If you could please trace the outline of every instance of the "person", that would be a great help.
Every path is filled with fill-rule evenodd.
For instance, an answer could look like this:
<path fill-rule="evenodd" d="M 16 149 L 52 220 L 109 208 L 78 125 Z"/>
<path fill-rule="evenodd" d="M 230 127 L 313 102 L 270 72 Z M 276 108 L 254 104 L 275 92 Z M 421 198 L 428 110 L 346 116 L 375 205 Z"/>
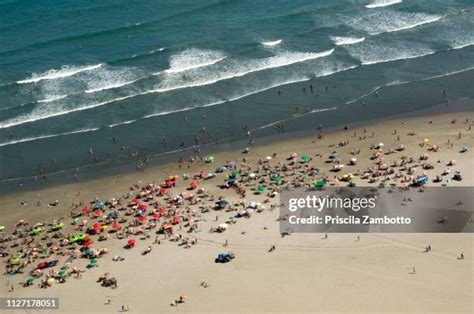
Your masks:
<path fill-rule="evenodd" d="M 461 252 L 459 260 L 460 258 L 461 260 L 464 259 L 464 254 L 465 253 Z"/>

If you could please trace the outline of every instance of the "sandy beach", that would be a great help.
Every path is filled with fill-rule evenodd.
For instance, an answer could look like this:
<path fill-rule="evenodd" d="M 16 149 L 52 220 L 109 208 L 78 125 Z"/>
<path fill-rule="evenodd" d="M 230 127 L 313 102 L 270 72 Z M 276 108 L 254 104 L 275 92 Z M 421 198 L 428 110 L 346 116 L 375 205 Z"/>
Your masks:
<path fill-rule="evenodd" d="M 233 188 L 223 189 L 219 187 L 230 171 L 224 171 L 207 180 L 192 176 L 211 173 L 228 160 L 236 160 L 237 170 L 250 169 L 254 172 L 259 166 L 259 160 L 271 156 L 267 164 L 271 167 L 286 163 L 289 154 L 308 155 L 311 159 L 301 170 L 319 168 L 318 178 L 327 178 L 331 185 L 346 187 L 347 183 L 335 178 L 349 171 L 354 174 L 353 182 L 358 186 L 379 185 L 381 178 L 371 183 L 361 175 L 376 162 L 369 158 L 374 152 L 371 144 L 384 142 L 383 156 L 387 165 L 400 161 L 403 155 L 414 158 L 414 177 L 426 172 L 429 177 L 428 186 L 474 186 L 474 155 L 473 111 L 378 121 L 373 124 L 331 132 L 318 139 L 317 131 L 313 136 L 250 146 L 248 154 L 241 154 L 245 148 L 213 154 L 214 160 L 211 164 L 202 161 L 175 163 L 149 167 L 135 173 L 61 185 L 32 191 L 22 191 L 0 197 L 1 225 L 5 226 L 4 236 L 13 232 L 18 221 L 24 219 L 32 226 L 41 221 L 46 225 L 61 217 L 64 223 L 63 234 L 78 233 L 77 225 L 71 225 L 71 210 L 77 207 L 77 212 L 94 201 L 121 200 L 122 207 L 127 207 L 142 187 L 152 182 L 158 186 L 170 175 L 177 175 L 176 186 L 168 190 L 173 196 L 185 192 L 199 197 L 197 191 L 202 188 L 206 196 L 195 204 L 185 201 L 177 207 L 186 220 L 174 225 L 172 237 L 154 234 L 169 218 L 164 215 L 156 220 L 157 227 L 137 236 L 128 235 L 138 243 L 131 249 L 124 249 L 127 239 L 116 239 L 114 233 L 105 241 L 97 241 L 98 235 L 92 236 L 94 248 L 107 248 L 109 252 L 97 259 L 98 267 L 87 269 L 88 259 L 79 257 L 68 264 L 67 272 L 75 267 L 85 271 L 80 278 L 71 273 L 62 284 L 57 282 L 44 289 L 37 287 L 51 269 L 44 269 L 44 275 L 27 288 L 22 285 L 45 252 L 24 267 L 21 273 L 9 277 L 2 271 L 0 294 L 5 297 L 59 297 L 61 312 L 81 312 L 96 313 L 121 311 L 122 305 L 135 313 L 226 312 L 306 312 L 329 313 L 341 312 L 446 313 L 472 313 L 474 306 L 474 238 L 472 234 L 328 234 L 327 239 L 321 234 L 293 234 L 282 238 L 279 229 L 279 210 L 271 207 L 279 200 L 268 196 L 272 188 L 258 195 L 254 193 L 257 183 L 252 181 L 243 184 L 245 198 Z M 238 205 L 222 210 L 203 210 L 222 196 L 232 204 L 258 202 L 265 203 L 265 209 L 251 214 L 250 219 L 238 218 L 222 233 L 208 232 L 236 214 Z M 342 164 L 347 164 L 354 155 L 358 163 L 337 173 L 330 171 L 334 165 L 324 162 L 335 150 Z M 26 245 L 11 246 L 18 238 L 1 243 L 4 264 Z M 462 173 L 463 181 L 451 180 L 452 172 L 440 182 L 432 181 L 449 167 Z M 103 287 L 96 281 L 104 272 L 117 279 L 117 288 Z M 232 251 L 237 258 L 223 264 L 213 262 L 219 252 Z M 162 196 L 154 196 L 148 203 L 148 211 L 168 206 Z M 95 219 L 88 213 L 83 231 L 101 219 Z M 61 239 L 40 239 L 45 233 L 34 237 L 33 243 L 52 241 L 58 244 Z M 284 176 L 287 185 L 297 176 L 297 171 L 289 171 Z M 57 272 L 65 264 L 66 256 L 60 256 L 58 265 L 52 268 Z M 194 179 L 199 187 L 192 191 L 186 191 Z M 176 304 L 172 303 L 183 294 L 186 302 Z M 304 172 L 302 181 L 309 184 L 313 181 Z M 403 178 L 394 178 L 390 181 L 401 186 Z M 423 162 L 429 162 L 433 169 L 422 169 Z M 433 249 L 428 254 L 422 253 L 428 244 Z M 191 232 L 186 232 L 194 222 L 198 226 Z M 116 255 L 125 259 L 119 262 L 111 260 Z M 463 144 L 469 148 L 466 152 L 459 152 Z M 424 154 L 428 154 L 427 161 L 418 160 Z M 67 252 L 66 245 L 60 247 L 59 252 Z M 191 177 L 187 181 L 182 177 L 185 173 Z M 142 254 L 148 247 L 153 249 L 147 254 Z M 133 220 L 131 215 L 123 228 Z M 269 176 L 262 178 L 269 184 Z M 111 210 L 107 205 L 104 214 Z M 458 259 L 461 252 L 465 259 Z"/>

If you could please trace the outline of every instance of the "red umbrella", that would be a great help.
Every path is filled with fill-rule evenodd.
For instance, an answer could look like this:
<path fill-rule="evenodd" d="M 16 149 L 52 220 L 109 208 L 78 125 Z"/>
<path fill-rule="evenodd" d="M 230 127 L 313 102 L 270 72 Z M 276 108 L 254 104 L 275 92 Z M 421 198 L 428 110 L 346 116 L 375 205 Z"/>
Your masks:
<path fill-rule="evenodd" d="M 180 218 L 176 216 L 175 215 L 172 219 L 172 221 L 173 223 L 180 222 Z"/>
<path fill-rule="evenodd" d="M 190 187 L 193 189 L 195 189 L 198 185 L 199 184 L 195 181 L 193 181 L 190 183 Z"/>
<path fill-rule="evenodd" d="M 146 221 L 147 220 L 146 216 L 140 216 L 138 219 L 141 221 Z"/>
<path fill-rule="evenodd" d="M 152 214 L 153 218 L 156 218 L 157 219 L 161 217 L 162 216 L 158 213 L 154 213 Z"/>
<path fill-rule="evenodd" d="M 130 246 L 134 246 L 136 242 L 136 240 L 132 239 L 131 239 L 127 241 L 127 244 Z"/>
<path fill-rule="evenodd" d="M 141 204 L 139 207 L 139 209 L 147 209 L 148 207 L 148 205 L 146 204 Z"/>
<path fill-rule="evenodd" d="M 82 213 L 86 214 L 90 212 L 90 208 L 89 207 L 85 207 L 82 209 Z"/>
<path fill-rule="evenodd" d="M 112 226 L 113 229 L 116 230 L 120 230 L 121 229 L 121 225 L 117 223 L 114 223 Z"/>
<path fill-rule="evenodd" d="M 93 226 L 93 229 L 96 231 L 100 231 L 102 229 L 102 225 L 101 224 L 97 222 L 97 224 L 96 222 Z"/>
<path fill-rule="evenodd" d="M 160 191 L 160 193 L 164 194 L 167 193 L 167 189 L 165 188 L 161 188 Z"/>
<path fill-rule="evenodd" d="M 131 201 L 131 202 L 135 204 L 138 204 L 140 201 L 136 198 Z"/>
<path fill-rule="evenodd" d="M 92 242 L 94 241 L 90 240 L 83 243 L 84 246 L 88 246 L 88 247 L 92 245 L 94 243 Z"/>
<path fill-rule="evenodd" d="M 159 209 L 160 213 L 161 214 L 165 214 L 167 212 L 166 208 L 161 208 Z"/>
<path fill-rule="evenodd" d="M 166 185 L 170 186 L 174 185 L 174 181 L 170 180 L 166 180 L 165 183 Z"/>

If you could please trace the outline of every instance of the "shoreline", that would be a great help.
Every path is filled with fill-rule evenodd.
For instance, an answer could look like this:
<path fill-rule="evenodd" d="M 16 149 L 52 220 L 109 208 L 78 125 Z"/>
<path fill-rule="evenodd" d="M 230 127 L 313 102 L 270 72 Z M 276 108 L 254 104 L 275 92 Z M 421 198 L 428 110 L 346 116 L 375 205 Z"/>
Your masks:
<path fill-rule="evenodd" d="M 135 166 L 138 160 L 131 161 L 119 161 L 115 164 L 108 164 L 100 169 L 101 164 L 108 161 L 101 162 L 98 164 L 91 164 L 92 168 L 99 167 L 96 171 L 88 169 L 91 166 L 82 166 L 81 169 L 86 169 L 86 172 L 80 174 L 80 180 L 74 180 L 73 175 L 74 169 L 67 169 L 59 170 L 48 175 L 53 175 L 47 182 L 43 181 L 34 182 L 34 176 L 6 179 L 0 182 L 0 197 L 20 193 L 18 183 L 22 183 L 22 191 L 26 192 L 31 191 L 39 191 L 66 184 L 74 184 L 84 182 L 91 182 L 107 178 L 127 176 L 132 175 L 143 170 L 137 170 Z M 474 110 L 474 99 L 470 98 L 464 98 L 446 103 L 442 103 L 420 110 L 399 113 L 385 117 L 358 121 L 348 124 L 339 124 L 325 128 L 325 132 L 328 134 L 341 131 L 345 125 L 351 128 L 358 128 L 392 120 L 414 118 L 432 115 L 446 114 L 460 112 L 470 112 Z M 145 167 L 144 171 L 161 167 L 167 167 L 176 163 L 179 158 L 185 159 L 194 156 L 193 151 L 199 146 L 193 146 L 148 156 L 150 164 Z M 255 145 L 271 145 L 281 141 L 291 141 L 292 138 L 310 137 L 317 133 L 316 128 L 312 130 L 295 131 L 275 134 L 252 138 Z M 247 139 L 230 142 L 213 143 L 209 143 L 202 147 L 201 155 L 206 155 L 222 153 L 241 150 L 249 146 Z M 300 118 L 290 117 L 284 121 L 285 122 Z M 65 174 L 60 178 L 55 177 L 57 173 Z"/>

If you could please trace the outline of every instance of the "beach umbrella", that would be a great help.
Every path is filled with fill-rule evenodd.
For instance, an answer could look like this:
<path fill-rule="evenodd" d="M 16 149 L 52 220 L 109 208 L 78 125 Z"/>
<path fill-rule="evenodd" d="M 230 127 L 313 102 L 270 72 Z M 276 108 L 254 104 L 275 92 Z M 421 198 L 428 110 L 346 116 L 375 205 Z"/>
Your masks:
<path fill-rule="evenodd" d="M 98 222 L 94 224 L 92 228 L 96 231 L 101 231 L 102 227 L 101 223 L 98 223 Z"/>
<path fill-rule="evenodd" d="M 384 143 L 382 142 L 381 141 L 378 145 L 378 148 L 384 147 Z"/>
<path fill-rule="evenodd" d="M 180 218 L 178 216 L 174 216 L 172 219 L 172 222 L 175 223 L 179 223 L 180 222 Z"/>
<path fill-rule="evenodd" d="M 115 230 L 120 230 L 121 229 L 121 225 L 119 223 L 115 223 L 112 225 L 112 229 Z"/>
<path fill-rule="evenodd" d="M 136 244 L 136 240 L 132 239 L 131 239 L 127 241 L 127 244 L 130 246 L 134 246 Z"/>
<path fill-rule="evenodd" d="M 148 207 L 148 205 L 144 203 L 145 204 L 140 204 L 138 208 L 139 209 L 145 209 L 145 211 Z"/>
<path fill-rule="evenodd" d="M 174 181 L 170 180 L 166 180 L 165 183 L 166 185 L 170 186 L 174 185 Z"/>
<path fill-rule="evenodd" d="M 4 231 L 5 230 L 5 226 L 4 225 L 0 225 L 0 231 Z"/>
<path fill-rule="evenodd" d="M 152 216 L 153 218 L 157 219 L 161 217 L 162 216 L 158 213 L 153 213 Z"/>
<path fill-rule="evenodd" d="M 34 280 L 36 279 L 34 277 L 30 277 L 26 280 L 26 284 L 28 285 L 32 285 Z"/>
<path fill-rule="evenodd" d="M 66 275 L 66 271 L 64 270 L 62 270 L 58 272 L 58 276 L 63 277 L 67 276 Z"/>
<path fill-rule="evenodd" d="M 166 223 L 163 225 L 163 229 L 171 229 L 172 228 L 172 224 L 168 223 Z"/>
<path fill-rule="evenodd" d="M 272 157 L 271 156 L 267 156 L 266 159 L 267 161 L 268 159 L 268 161 L 272 159 Z"/>
<path fill-rule="evenodd" d="M 280 183 L 282 182 L 282 177 L 279 176 L 277 177 L 272 178 L 272 182 L 273 181 L 279 184 Z"/>
<path fill-rule="evenodd" d="M 323 187 L 328 183 L 324 180 L 321 180 L 319 181 L 315 181 L 313 184 L 313 186 L 319 188 L 319 187 Z"/>
<path fill-rule="evenodd" d="M 96 202 L 95 205 L 98 207 L 104 207 L 105 206 L 104 202 L 98 201 L 100 202 Z"/>
<path fill-rule="evenodd" d="M 53 227 L 54 230 L 58 230 L 63 228 L 64 227 L 64 223 L 62 222 L 58 222 L 60 223 L 55 224 Z"/>
<path fill-rule="evenodd" d="M 268 188 L 266 186 L 262 185 L 258 185 L 257 190 L 260 192 L 264 191 Z"/>
<path fill-rule="evenodd" d="M 140 201 L 136 198 L 134 198 L 131 202 L 131 203 L 136 204 L 138 204 Z"/>
<path fill-rule="evenodd" d="M 37 266 L 38 269 L 42 269 L 46 267 L 47 265 L 45 261 L 42 261 L 38 263 Z"/>
<path fill-rule="evenodd" d="M 256 173 L 250 173 L 249 176 L 249 178 L 253 179 L 256 178 Z"/>
<path fill-rule="evenodd" d="M 139 221 L 146 221 L 147 220 L 146 216 L 141 216 L 137 219 L 139 219 Z"/>
<path fill-rule="evenodd" d="M 225 223 L 223 223 L 218 226 L 218 227 L 223 229 L 227 229 L 229 225 Z"/>
<path fill-rule="evenodd" d="M 94 215 L 95 217 L 99 217 L 103 215 L 103 211 L 101 210 L 96 210 L 95 212 L 94 210 Z"/>
<path fill-rule="evenodd" d="M 239 171 L 238 170 L 234 170 L 231 172 L 231 176 L 235 176 L 234 177 L 238 175 L 239 173 Z"/>
<path fill-rule="evenodd" d="M 9 260 L 9 263 L 12 265 L 18 265 L 21 261 L 21 259 L 17 257 L 15 258 L 13 258 Z"/>
<path fill-rule="evenodd" d="M 192 181 L 190 184 L 190 188 L 194 189 L 197 188 L 198 184 L 196 181 Z"/>
<path fill-rule="evenodd" d="M 82 213 L 85 214 L 89 213 L 91 209 L 89 207 L 85 207 L 82 209 Z"/>
<path fill-rule="evenodd" d="M 304 155 L 301 157 L 301 161 L 306 162 L 310 161 L 310 157 L 308 155 Z"/>
<path fill-rule="evenodd" d="M 55 281 L 55 279 L 51 277 L 47 279 L 47 284 L 51 286 Z"/>
<path fill-rule="evenodd" d="M 87 240 L 89 241 L 86 241 L 82 244 L 87 247 L 93 246 L 92 245 L 94 242 L 91 240 Z"/>

